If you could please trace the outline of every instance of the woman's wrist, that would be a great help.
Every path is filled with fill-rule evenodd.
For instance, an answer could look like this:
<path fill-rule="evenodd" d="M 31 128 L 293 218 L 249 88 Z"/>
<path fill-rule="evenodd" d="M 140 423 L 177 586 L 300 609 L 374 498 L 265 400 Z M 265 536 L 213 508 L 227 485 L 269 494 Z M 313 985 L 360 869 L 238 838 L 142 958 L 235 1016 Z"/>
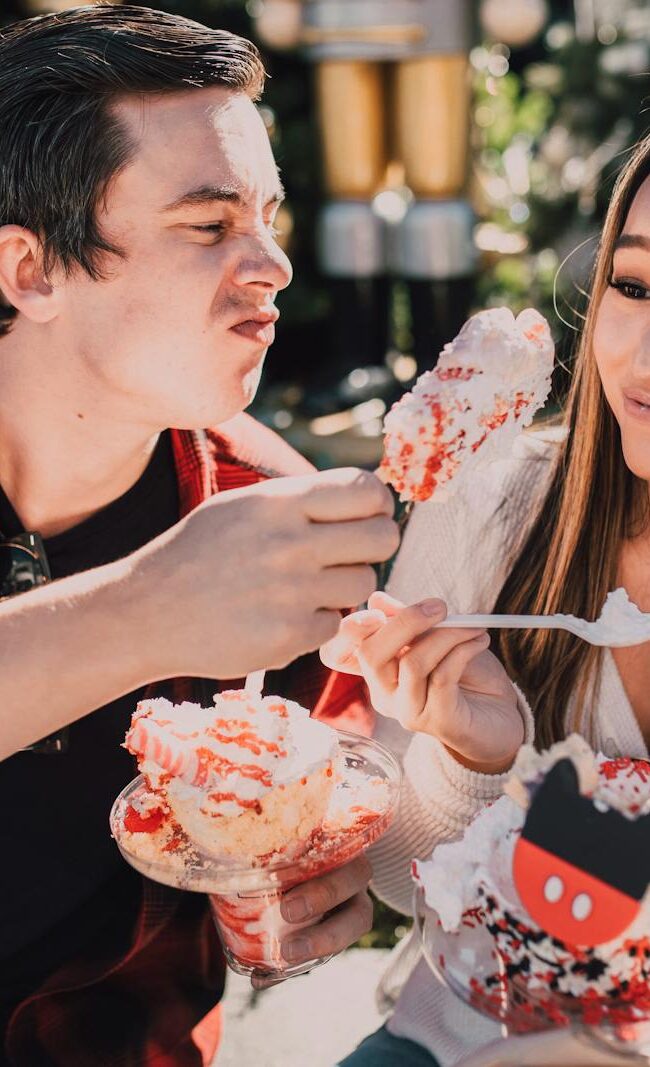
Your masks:
<path fill-rule="evenodd" d="M 489 775 L 498 775 L 503 774 L 510 770 L 517 755 L 517 751 L 515 751 L 509 756 L 499 760 L 491 762 L 479 762 L 471 760 L 451 747 L 443 743 L 443 747 L 456 762 L 467 769 L 474 772 Z"/>

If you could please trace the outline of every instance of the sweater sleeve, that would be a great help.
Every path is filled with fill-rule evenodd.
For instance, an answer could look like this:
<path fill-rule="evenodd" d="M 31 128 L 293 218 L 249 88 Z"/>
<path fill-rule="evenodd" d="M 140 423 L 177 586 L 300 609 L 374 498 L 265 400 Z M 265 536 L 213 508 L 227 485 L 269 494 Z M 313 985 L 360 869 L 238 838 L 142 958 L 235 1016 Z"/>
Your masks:
<path fill-rule="evenodd" d="M 427 596 L 440 596 L 446 601 L 450 613 L 491 611 L 504 579 L 512 549 L 533 508 L 534 499 L 543 484 L 548 464 L 531 466 L 528 444 L 507 461 L 493 465 L 443 504 L 430 502 L 416 507 L 407 528 L 387 589 L 390 593 L 407 604 Z M 399 725 L 378 715 L 374 736 L 398 755 L 404 772 L 400 808 L 390 831 L 368 852 L 373 868 L 373 888 L 379 897 L 404 914 L 411 913 L 412 884 L 410 869 L 412 858 L 427 858 L 437 844 L 459 837 L 480 809 L 501 795 L 508 774 L 488 775 L 472 771 L 459 764 L 438 740 L 423 734 L 408 735 Z M 533 743 L 534 719 L 524 695 L 517 689 L 518 707 L 524 723 L 525 743 Z M 540 478 L 531 477 L 532 470 L 539 471 Z"/>
<path fill-rule="evenodd" d="M 459 837 L 472 819 L 485 805 L 501 795 L 509 773 L 490 775 L 470 770 L 458 763 L 438 740 L 424 734 L 409 735 L 396 724 L 379 715 L 374 736 L 400 755 L 400 749 L 406 740 L 402 758 L 403 784 L 399 809 L 392 827 L 368 852 L 373 869 L 372 889 L 379 897 L 393 908 L 405 914 L 411 914 L 413 887 L 411 876 L 411 860 L 427 858 L 438 844 Z M 534 725 L 531 711 L 522 693 L 517 689 L 519 711 L 524 723 L 525 743 L 533 743 Z M 405 736 L 399 743 L 398 730 Z"/>

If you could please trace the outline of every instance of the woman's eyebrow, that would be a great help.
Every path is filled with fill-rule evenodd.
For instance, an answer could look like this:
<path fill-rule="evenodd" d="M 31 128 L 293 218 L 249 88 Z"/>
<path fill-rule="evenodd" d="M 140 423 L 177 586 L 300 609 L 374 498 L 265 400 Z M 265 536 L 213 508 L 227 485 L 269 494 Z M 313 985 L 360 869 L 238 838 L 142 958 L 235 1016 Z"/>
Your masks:
<path fill-rule="evenodd" d="M 617 240 L 614 247 L 614 251 L 623 248 L 639 248 L 650 252 L 650 238 L 639 234 L 622 234 Z"/>

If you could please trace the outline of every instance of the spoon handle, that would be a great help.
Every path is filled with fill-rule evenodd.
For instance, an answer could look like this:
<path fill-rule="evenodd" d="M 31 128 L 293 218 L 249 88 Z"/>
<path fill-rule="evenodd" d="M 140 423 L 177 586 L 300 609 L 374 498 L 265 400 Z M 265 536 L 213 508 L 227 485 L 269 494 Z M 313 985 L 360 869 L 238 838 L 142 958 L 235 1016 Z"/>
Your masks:
<path fill-rule="evenodd" d="M 437 624 L 437 628 L 487 628 L 491 629 L 514 628 L 537 629 L 563 629 L 566 625 L 565 621 L 552 615 L 521 615 L 470 614 L 466 615 L 450 615 L 442 622 Z"/>

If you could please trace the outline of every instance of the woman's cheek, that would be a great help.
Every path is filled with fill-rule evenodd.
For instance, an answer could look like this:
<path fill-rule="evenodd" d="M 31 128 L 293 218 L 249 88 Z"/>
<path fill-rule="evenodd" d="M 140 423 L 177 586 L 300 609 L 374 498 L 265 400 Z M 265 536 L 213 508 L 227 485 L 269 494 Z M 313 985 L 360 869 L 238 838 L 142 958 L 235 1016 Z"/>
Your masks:
<path fill-rule="evenodd" d="M 614 340 L 613 334 L 603 316 L 599 315 L 594 332 L 593 343 L 593 351 L 594 357 L 605 396 L 616 417 L 619 417 L 615 398 L 616 394 L 616 384 L 620 378 L 620 362 L 617 356 L 617 347 Z"/>

